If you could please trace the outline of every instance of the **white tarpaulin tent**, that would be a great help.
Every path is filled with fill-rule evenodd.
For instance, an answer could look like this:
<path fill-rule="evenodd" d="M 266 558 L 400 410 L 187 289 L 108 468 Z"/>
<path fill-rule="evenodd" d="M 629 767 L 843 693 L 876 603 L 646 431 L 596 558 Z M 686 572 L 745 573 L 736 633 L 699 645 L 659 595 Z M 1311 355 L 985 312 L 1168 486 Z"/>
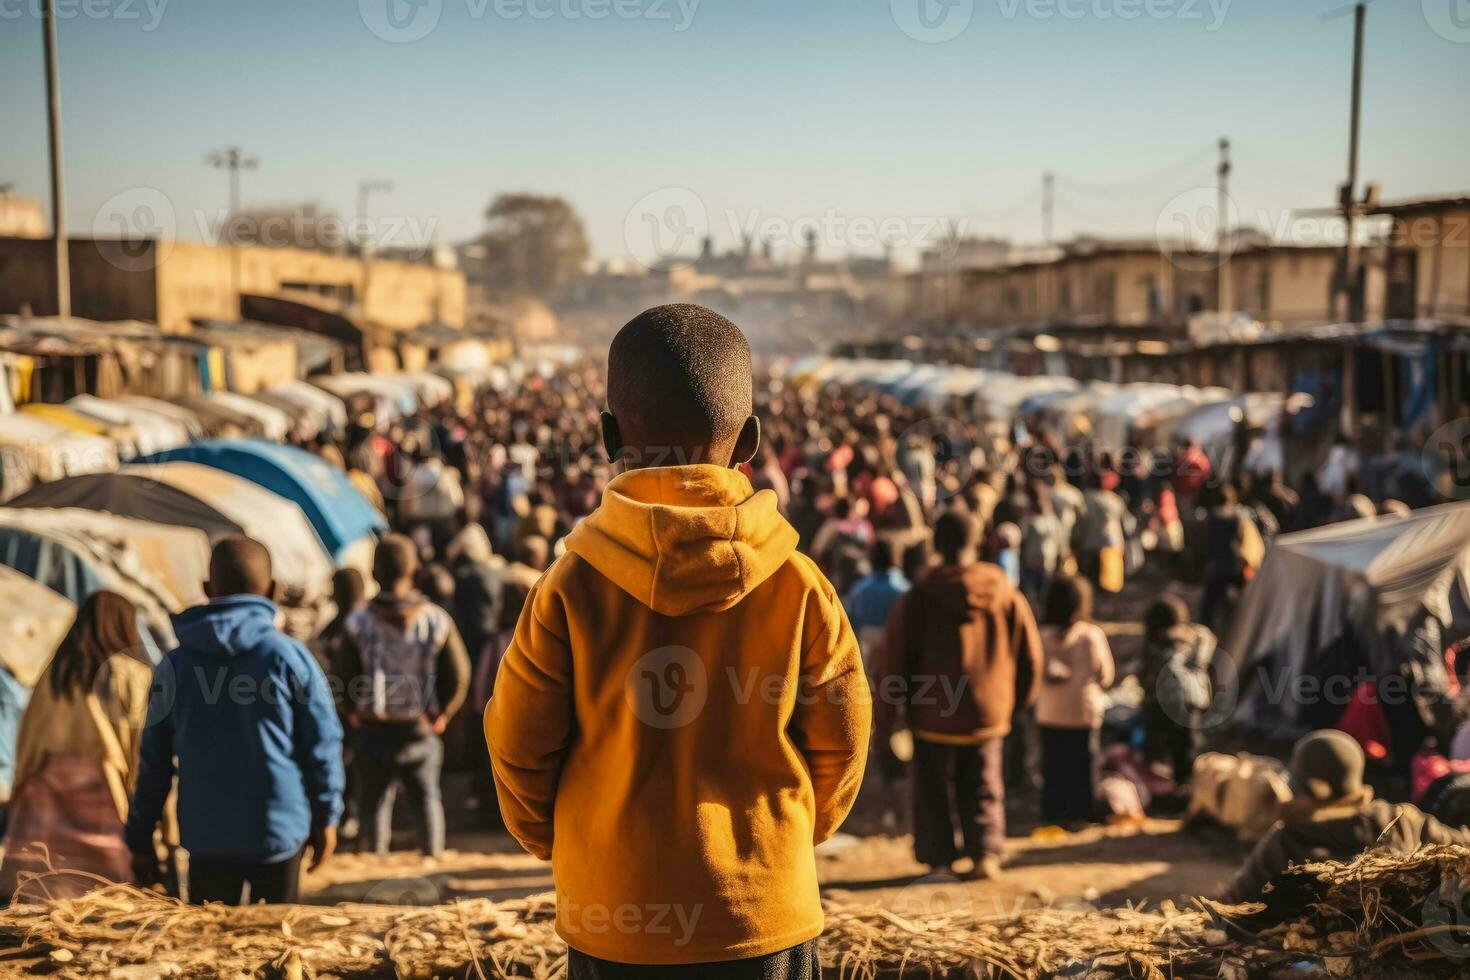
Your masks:
<path fill-rule="evenodd" d="M 1233 655 L 1243 695 L 1237 719 L 1264 727 L 1291 726 L 1301 716 L 1300 698 L 1272 696 L 1269 690 L 1293 692 L 1300 677 L 1321 677 L 1322 655 L 1347 639 L 1361 649 L 1365 667 L 1378 677 L 1394 672 L 1394 656 L 1387 637 L 1424 612 L 1443 625 L 1465 626 L 1470 604 L 1470 501 L 1416 511 L 1407 517 L 1358 520 L 1279 537 L 1239 603 L 1224 649 Z"/>
<path fill-rule="evenodd" d="M 22 493 L 37 481 L 50 481 L 67 476 L 116 470 L 119 463 L 116 444 L 104 437 L 75 432 L 51 421 L 30 415 L 19 413 L 0 417 L 0 500 Z"/>
<path fill-rule="evenodd" d="M 189 430 L 181 423 L 134 404 L 105 400 L 89 394 L 80 394 L 66 402 L 67 407 L 110 426 L 126 426 L 131 429 L 135 451 L 139 455 L 146 455 L 171 449 L 189 443 L 191 436 Z"/>
<path fill-rule="evenodd" d="M 0 662 L 25 687 L 34 687 L 75 618 L 75 605 L 67 599 L 30 578 L 4 565 L 0 565 Z"/>

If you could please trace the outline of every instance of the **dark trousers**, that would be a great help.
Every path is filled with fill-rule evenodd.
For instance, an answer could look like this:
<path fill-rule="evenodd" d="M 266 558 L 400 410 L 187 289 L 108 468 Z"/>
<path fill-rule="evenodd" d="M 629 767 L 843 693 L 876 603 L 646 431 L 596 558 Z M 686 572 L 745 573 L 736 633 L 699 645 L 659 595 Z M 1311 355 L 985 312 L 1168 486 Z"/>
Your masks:
<path fill-rule="evenodd" d="M 675 966 L 642 966 L 613 963 L 597 959 L 569 948 L 567 980 L 700 980 L 820 980 L 822 974 L 816 940 L 793 948 L 758 958 L 704 964 Z"/>
<path fill-rule="evenodd" d="M 188 869 L 189 897 L 192 903 L 218 902 L 228 905 L 239 905 L 263 902 L 271 904 L 294 904 L 298 901 L 302 852 L 298 851 L 296 855 L 283 861 L 272 863 L 250 862 L 191 856 Z"/>
<path fill-rule="evenodd" d="M 359 730 L 355 755 L 361 826 L 360 849 L 372 848 L 378 855 L 388 855 L 391 846 L 393 810 L 400 784 L 407 793 L 417 818 L 420 851 L 427 856 L 440 856 L 444 850 L 445 820 L 440 783 L 443 758 L 443 742 L 424 726 L 370 725 Z"/>
<path fill-rule="evenodd" d="M 1197 733 L 1194 717 L 1177 721 L 1155 702 L 1145 703 L 1143 716 L 1146 736 L 1147 755 L 1150 761 L 1167 761 L 1171 764 L 1172 778 L 1176 785 L 1183 786 L 1191 781 L 1194 762 L 1197 752 Z"/>
<path fill-rule="evenodd" d="M 1219 636 L 1223 636 L 1233 613 L 1239 586 L 1236 578 L 1206 577 L 1201 602 L 1200 624 L 1205 625 Z"/>
<path fill-rule="evenodd" d="M 1040 726 L 1043 777 L 1042 798 L 1042 819 L 1056 822 L 1089 822 L 1095 819 L 1095 777 L 1094 758 L 1098 737 L 1095 729 L 1075 729 Z"/>
<path fill-rule="evenodd" d="M 1004 739 L 990 738 L 974 745 L 949 745 L 915 738 L 913 762 L 914 812 L 914 846 L 917 861 L 935 867 L 946 867 L 963 854 L 977 861 L 988 854 L 999 854 L 1004 848 L 1005 834 Z M 964 851 L 956 850 L 956 820 Z"/>

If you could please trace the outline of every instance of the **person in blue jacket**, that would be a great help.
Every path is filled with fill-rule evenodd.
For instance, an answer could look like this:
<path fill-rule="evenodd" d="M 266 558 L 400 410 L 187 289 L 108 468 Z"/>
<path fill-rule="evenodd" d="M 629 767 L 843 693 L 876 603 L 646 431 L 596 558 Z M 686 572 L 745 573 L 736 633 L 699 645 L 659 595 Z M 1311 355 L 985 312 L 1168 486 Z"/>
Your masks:
<path fill-rule="evenodd" d="M 192 901 L 293 903 L 298 897 L 301 862 L 308 845 L 313 853 L 309 870 L 318 869 L 333 853 L 343 797 L 342 730 L 325 676 L 313 656 L 300 644 L 277 630 L 270 557 L 260 542 L 237 536 L 220 541 L 213 550 L 206 592 L 211 601 L 173 617 L 179 645 L 157 666 L 141 749 L 137 783 L 124 834 L 140 881 L 146 883 L 158 876 L 153 837 L 176 774 L 178 781 L 177 810 L 181 843 L 189 854 L 189 896 Z"/>

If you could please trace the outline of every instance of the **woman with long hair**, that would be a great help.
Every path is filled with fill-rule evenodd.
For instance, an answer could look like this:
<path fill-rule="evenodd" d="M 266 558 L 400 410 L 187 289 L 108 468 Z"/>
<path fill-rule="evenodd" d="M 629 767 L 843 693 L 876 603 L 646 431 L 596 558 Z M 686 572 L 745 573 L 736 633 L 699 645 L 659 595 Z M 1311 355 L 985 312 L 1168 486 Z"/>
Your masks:
<path fill-rule="evenodd" d="M 38 683 L 22 720 L 17 743 L 15 780 L 0 872 L 0 900 L 10 900 L 19 886 L 25 897 L 76 895 L 96 887 L 100 880 L 131 880 L 131 855 L 121 836 L 137 768 L 138 751 L 145 723 L 152 676 L 137 626 L 137 612 L 130 602 L 115 593 L 100 590 L 87 598 Z M 63 872 L 26 888 L 26 872 Z"/>
<path fill-rule="evenodd" d="M 1042 684 L 1035 715 L 1041 735 L 1043 788 L 1042 797 L 1042 819 L 1067 824 L 1091 823 L 1095 810 L 1095 756 L 1106 703 L 1105 691 L 1114 681 L 1114 663 L 1108 641 L 1101 628 L 1091 621 L 1092 591 L 1089 582 L 1077 576 L 1061 575 L 1053 581 L 1046 594 L 1040 631 L 1044 652 Z"/>

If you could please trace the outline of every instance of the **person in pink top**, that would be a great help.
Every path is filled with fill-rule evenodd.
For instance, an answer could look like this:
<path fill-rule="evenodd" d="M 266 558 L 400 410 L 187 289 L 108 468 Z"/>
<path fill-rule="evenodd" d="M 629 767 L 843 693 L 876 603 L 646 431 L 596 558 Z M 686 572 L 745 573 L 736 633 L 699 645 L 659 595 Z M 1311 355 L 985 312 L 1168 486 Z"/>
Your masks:
<path fill-rule="evenodd" d="M 1106 634 L 1091 620 L 1092 590 L 1087 580 L 1066 574 L 1055 579 L 1046 593 L 1040 631 L 1044 654 L 1042 681 L 1035 717 L 1041 734 L 1043 788 L 1042 819 L 1064 824 L 1091 823 L 1095 808 L 1095 755 L 1107 700 L 1105 691 L 1114 681 L 1114 662 Z"/>

